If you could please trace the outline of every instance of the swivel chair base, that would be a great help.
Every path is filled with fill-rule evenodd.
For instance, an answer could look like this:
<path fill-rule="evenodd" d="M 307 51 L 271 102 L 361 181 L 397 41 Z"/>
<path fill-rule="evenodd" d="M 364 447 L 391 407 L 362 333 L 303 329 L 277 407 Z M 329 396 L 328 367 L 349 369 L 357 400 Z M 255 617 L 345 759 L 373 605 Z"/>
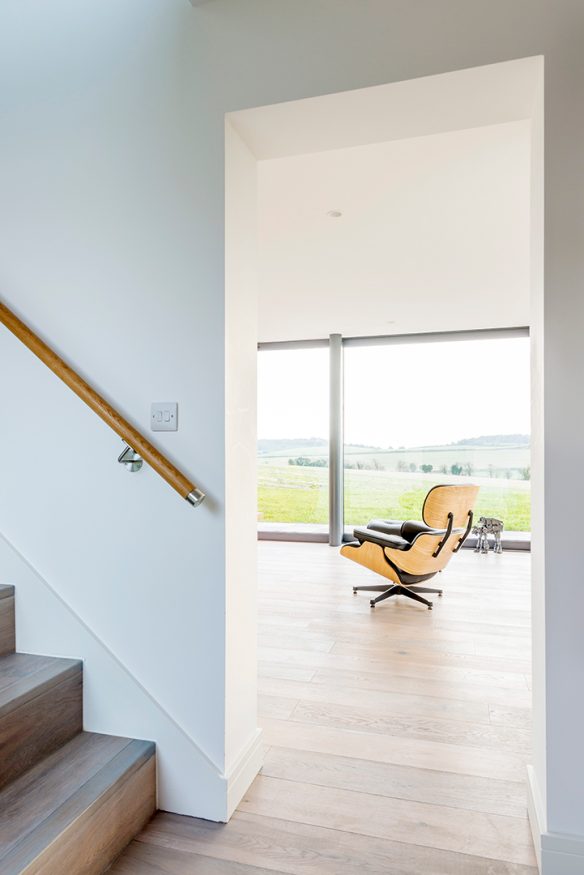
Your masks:
<path fill-rule="evenodd" d="M 419 593 L 436 594 L 441 598 L 443 594 L 443 590 L 429 588 L 415 585 L 407 586 L 396 584 L 389 587 L 386 584 L 367 586 L 361 586 L 353 587 L 353 595 L 360 591 L 369 591 L 380 592 L 380 595 L 370 600 L 370 604 L 371 608 L 375 608 L 375 604 L 393 596 L 404 595 L 413 600 L 422 603 L 427 606 L 428 610 L 432 610 L 433 606 L 432 602 L 419 595 Z"/>

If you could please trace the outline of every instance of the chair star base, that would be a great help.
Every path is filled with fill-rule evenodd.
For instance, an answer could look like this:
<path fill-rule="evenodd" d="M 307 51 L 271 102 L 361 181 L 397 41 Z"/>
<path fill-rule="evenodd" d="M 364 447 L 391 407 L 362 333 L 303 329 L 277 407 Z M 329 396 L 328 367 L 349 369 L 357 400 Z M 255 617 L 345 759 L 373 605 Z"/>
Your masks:
<path fill-rule="evenodd" d="M 377 603 L 394 596 L 403 595 L 415 601 L 422 603 L 427 606 L 428 610 L 432 610 L 433 606 L 432 602 L 422 597 L 419 593 L 436 594 L 440 597 L 444 594 L 442 590 L 416 586 L 405 586 L 397 584 L 389 587 L 384 585 L 362 586 L 353 587 L 353 595 L 360 591 L 380 592 L 380 595 L 375 598 L 370 600 L 370 605 L 373 609 Z"/>

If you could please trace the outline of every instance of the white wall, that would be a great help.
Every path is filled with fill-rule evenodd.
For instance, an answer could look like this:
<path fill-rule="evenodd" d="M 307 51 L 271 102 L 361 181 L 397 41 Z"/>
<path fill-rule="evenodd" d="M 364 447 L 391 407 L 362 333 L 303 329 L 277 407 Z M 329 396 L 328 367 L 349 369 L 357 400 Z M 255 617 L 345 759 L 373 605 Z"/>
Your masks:
<path fill-rule="evenodd" d="M 186 0 L 53 0 L 5 0 L 0 15 L 0 74 L 2 106 L 0 230 L 2 293 L 140 424 L 145 423 L 148 401 L 161 394 L 182 402 L 182 430 L 160 441 L 211 496 L 208 505 L 192 513 L 149 472 L 131 479 L 112 464 L 118 442 L 3 335 L 0 368 L 3 399 L 0 528 L 93 627 L 224 768 L 224 450 L 223 142 L 226 111 L 541 54 L 545 54 L 545 130 L 546 218 L 544 327 L 545 526 L 545 575 L 535 579 L 547 589 L 546 661 L 534 678 L 535 688 L 547 687 L 547 750 L 535 759 L 547 773 L 547 791 L 536 773 L 548 826 L 542 823 L 545 870 L 581 871 L 584 751 L 578 740 L 584 709 L 580 695 L 584 649 L 579 522 L 584 473 L 576 463 L 584 434 L 584 410 L 580 404 L 584 263 L 584 117 L 580 109 L 584 83 L 584 5 L 577 0 L 431 0 L 411 4 L 390 0 L 215 0 L 194 10 Z M 205 797 L 193 787 L 193 810 L 204 813 Z M 566 833 L 577 837 L 558 851 Z"/>
<path fill-rule="evenodd" d="M 187 751 L 159 735 L 165 808 L 212 817 L 225 816 L 225 750 L 224 727 L 225 651 L 223 174 L 221 110 L 210 112 L 207 87 L 190 75 L 189 62 L 194 51 L 192 6 L 181 0 L 109 0 L 100 2 L 8 0 L 0 8 L 0 281 L 3 298 L 90 379 L 139 427 L 148 428 L 150 400 L 178 400 L 180 431 L 156 436 L 155 442 L 208 493 L 208 501 L 195 511 L 150 470 L 132 476 L 115 462 L 122 443 L 7 332 L 0 333 L 0 392 L 2 399 L 0 474 L 0 530 L 193 741 Z M 46 617 L 38 608 L 33 592 L 16 578 L 20 614 L 30 625 L 19 645 L 42 650 Z M 88 701 L 87 727 L 148 736 L 152 724 L 107 719 Z M 106 675 L 91 689 L 102 702 L 109 681 Z M 63 632 L 59 652 L 78 646 Z M 213 773 L 197 744 L 216 766 Z M 174 780 L 166 780 L 168 761 Z"/>

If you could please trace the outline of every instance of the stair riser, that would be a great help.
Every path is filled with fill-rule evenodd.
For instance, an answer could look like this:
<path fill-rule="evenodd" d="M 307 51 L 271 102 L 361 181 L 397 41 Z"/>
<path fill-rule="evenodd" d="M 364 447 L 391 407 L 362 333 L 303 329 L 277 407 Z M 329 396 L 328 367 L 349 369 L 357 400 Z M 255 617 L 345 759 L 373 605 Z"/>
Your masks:
<path fill-rule="evenodd" d="M 8 597 L 0 598 L 0 656 L 15 651 L 15 601 L 13 595 Z"/>
<path fill-rule="evenodd" d="M 43 692 L 11 710 L 0 718 L 0 789 L 71 739 L 82 730 L 82 673 L 80 670 L 70 674 L 67 678 L 47 687 Z"/>
<path fill-rule="evenodd" d="M 127 845 L 143 828 L 154 814 L 156 806 L 156 774 L 155 757 L 151 756 L 141 767 L 116 785 L 107 796 L 94 804 L 30 863 L 18 871 L 20 875 L 46 875 L 53 872 L 71 875 L 101 875 L 121 853 Z M 12 875 L 12 869 L 8 865 L 8 872 Z"/>

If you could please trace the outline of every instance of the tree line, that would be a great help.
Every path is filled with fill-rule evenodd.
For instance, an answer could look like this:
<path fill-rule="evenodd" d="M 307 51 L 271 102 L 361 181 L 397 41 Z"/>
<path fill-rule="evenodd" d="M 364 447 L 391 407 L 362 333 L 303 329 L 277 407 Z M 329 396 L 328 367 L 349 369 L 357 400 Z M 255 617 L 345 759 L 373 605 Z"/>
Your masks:
<path fill-rule="evenodd" d="M 414 473 L 421 472 L 425 474 L 436 473 L 471 477 L 475 472 L 475 466 L 469 462 L 462 464 L 455 462 L 449 466 L 445 464 L 435 467 L 429 463 L 423 463 L 419 465 L 413 462 L 408 463 L 401 459 L 397 461 L 396 471 L 404 473 Z M 328 468 L 328 459 L 321 457 L 315 457 L 300 456 L 288 459 L 288 464 L 292 466 L 323 468 Z M 370 462 L 357 461 L 353 462 L 345 461 L 344 468 L 350 470 L 373 470 L 382 471 L 386 470 L 386 466 L 382 465 L 377 459 L 373 458 Z M 504 469 L 504 475 L 506 479 L 513 479 L 513 471 L 517 470 L 521 480 L 530 480 L 530 466 L 518 469 Z M 492 477 L 498 477 L 498 470 L 490 463 L 487 468 L 487 476 Z"/>

